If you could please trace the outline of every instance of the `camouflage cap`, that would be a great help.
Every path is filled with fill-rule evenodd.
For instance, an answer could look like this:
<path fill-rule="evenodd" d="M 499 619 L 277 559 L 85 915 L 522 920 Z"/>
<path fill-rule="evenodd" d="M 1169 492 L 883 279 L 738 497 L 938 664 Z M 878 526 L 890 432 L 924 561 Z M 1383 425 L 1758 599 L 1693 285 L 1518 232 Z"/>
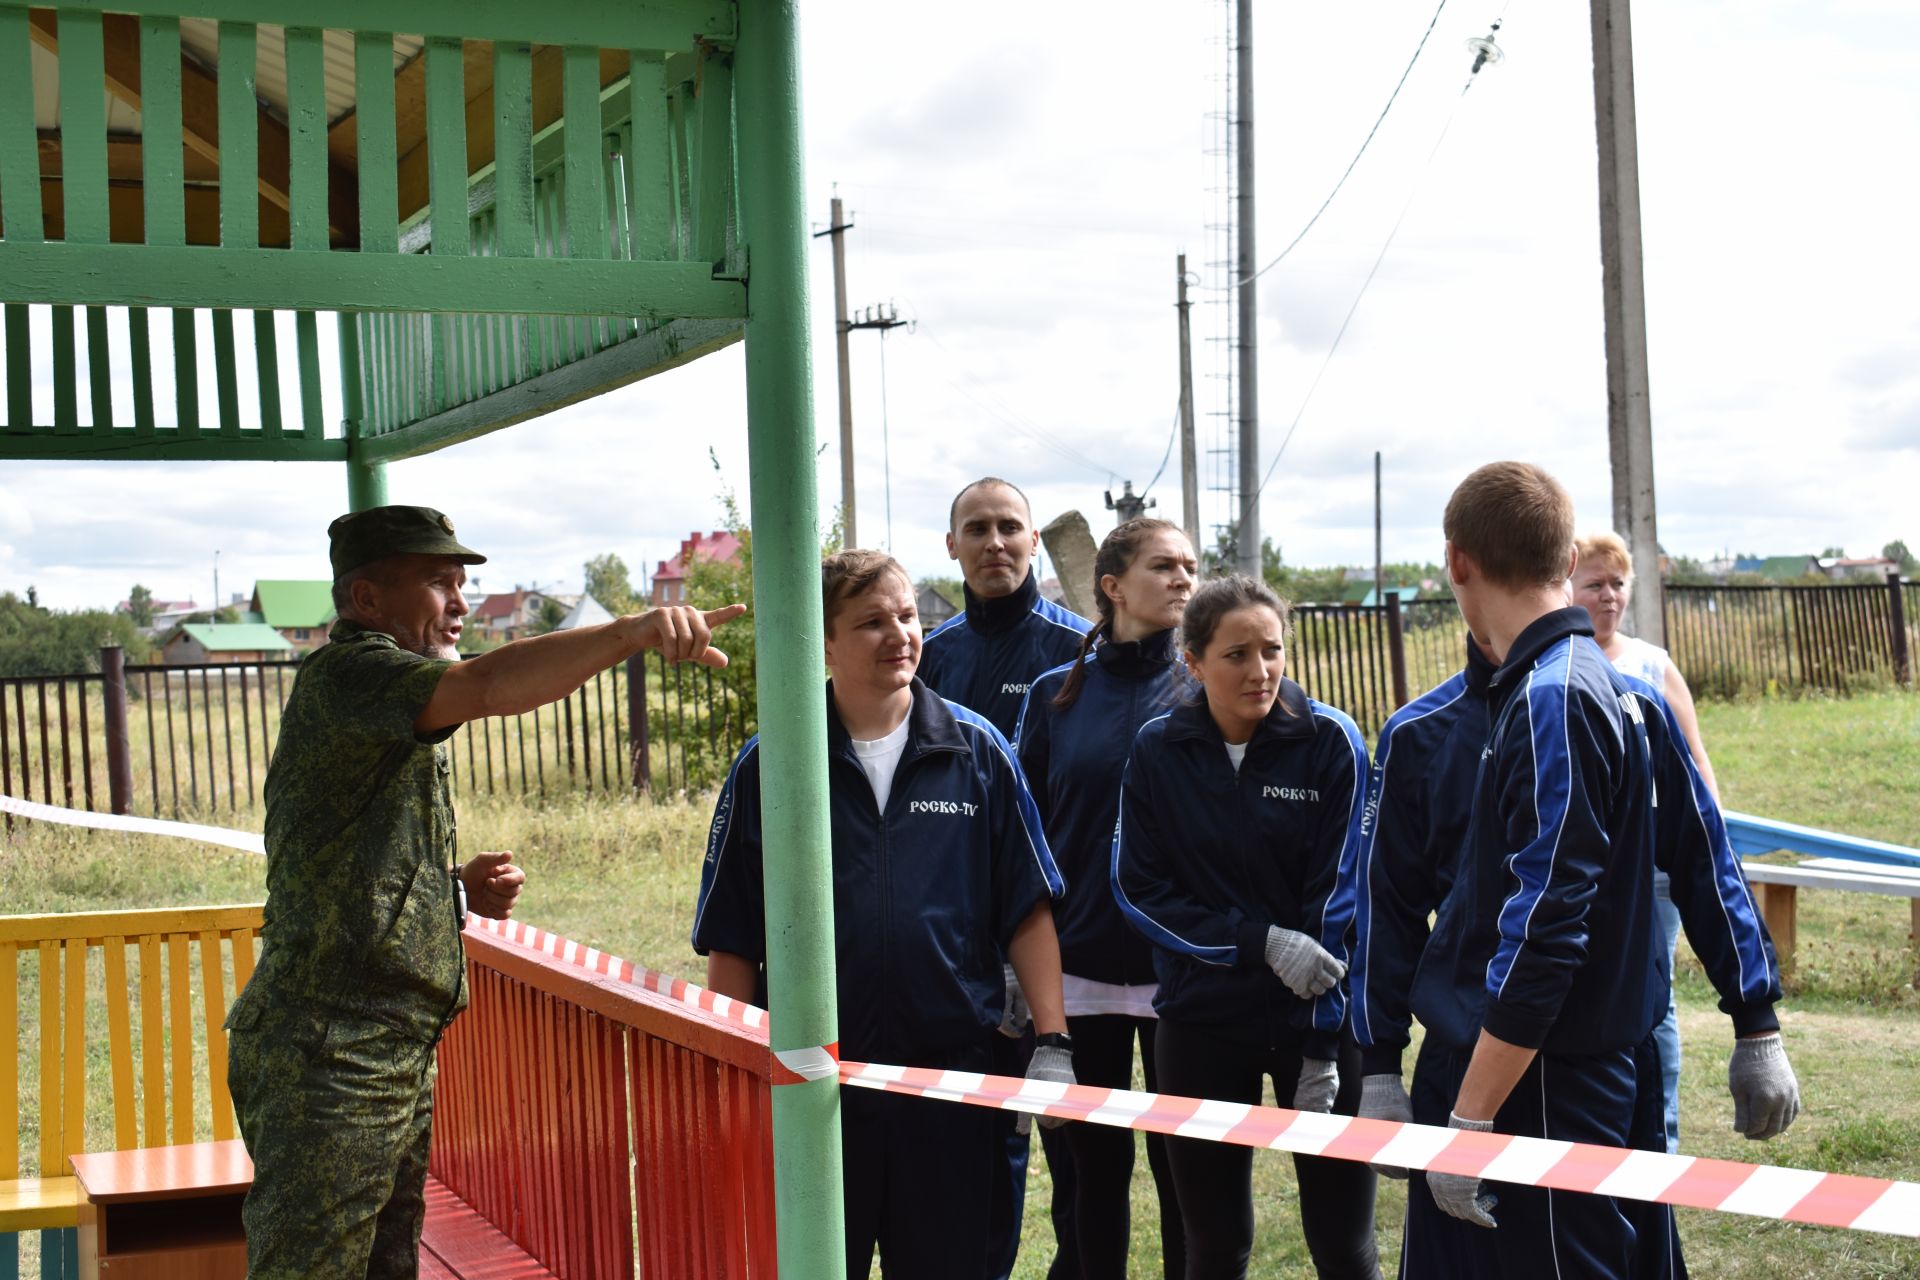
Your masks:
<path fill-rule="evenodd" d="M 343 515 L 329 524 L 330 557 L 335 580 L 374 561 L 403 553 L 453 557 L 465 564 L 485 564 L 486 558 L 456 540 L 452 521 L 443 512 L 423 506 L 389 505 Z"/>

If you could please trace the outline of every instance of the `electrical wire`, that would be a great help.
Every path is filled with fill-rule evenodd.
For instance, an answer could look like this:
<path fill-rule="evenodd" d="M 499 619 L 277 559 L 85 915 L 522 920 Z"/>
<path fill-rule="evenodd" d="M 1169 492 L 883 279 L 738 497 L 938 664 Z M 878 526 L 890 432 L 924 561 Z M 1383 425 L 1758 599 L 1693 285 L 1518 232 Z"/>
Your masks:
<path fill-rule="evenodd" d="M 1179 401 L 1177 398 L 1174 413 L 1173 423 L 1165 452 L 1157 470 L 1139 495 L 1143 500 L 1164 473 L 1170 459 L 1173 445 L 1178 436 L 1181 410 Z"/>
<path fill-rule="evenodd" d="M 1019 434 L 1025 435 L 1063 460 L 1106 478 L 1110 483 L 1114 474 L 1110 468 L 1091 459 L 1023 417 L 1003 402 L 988 403 L 953 379 L 945 378 L 949 385 L 970 401 Z M 924 336 L 952 360 L 957 374 L 969 382 L 974 381 L 961 364 L 959 357 L 925 326 L 925 321 L 915 318 L 915 333 Z M 982 395 L 991 397 L 992 393 L 978 383 L 974 383 Z"/>
<path fill-rule="evenodd" d="M 1412 56 L 1389 97 L 1355 155 L 1322 203 L 1296 235 L 1276 257 L 1250 275 L 1236 280 L 1229 286 L 1209 286 L 1216 290 L 1242 287 L 1257 280 L 1278 265 L 1298 246 L 1330 205 L 1354 170 L 1389 113 L 1423 51 L 1448 1 L 1440 0 Z"/>
<path fill-rule="evenodd" d="M 884 328 L 880 330 L 880 375 L 882 410 L 883 444 L 883 465 L 886 529 L 886 551 L 892 554 L 891 495 L 890 446 L 886 364 L 886 341 L 888 330 Z"/>

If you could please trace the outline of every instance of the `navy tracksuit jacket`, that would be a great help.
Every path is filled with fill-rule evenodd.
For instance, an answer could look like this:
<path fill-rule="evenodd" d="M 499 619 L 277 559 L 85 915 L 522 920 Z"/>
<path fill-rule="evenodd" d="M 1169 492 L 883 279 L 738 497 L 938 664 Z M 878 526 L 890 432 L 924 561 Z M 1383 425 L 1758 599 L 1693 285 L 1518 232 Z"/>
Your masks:
<path fill-rule="evenodd" d="M 1305 933 L 1344 963 L 1352 914 L 1351 863 L 1358 857 L 1369 767 L 1364 741 L 1347 715 L 1308 697 L 1295 682 L 1283 678 L 1279 696 L 1251 739 L 1237 774 L 1204 698 L 1194 697 L 1141 728 L 1126 769 L 1111 864 L 1113 891 L 1128 922 L 1152 943 L 1159 986 L 1154 1008 L 1163 1019 L 1205 1026 L 1227 1039 L 1265 1047 L 1298 1046 L 1307 1057 L 1334 1060 L 1345 1012 L 1343 987 L 1307 1001 L 1297 999 L 1264 961 L 1267 932 L 1272 924 Z"/>
<path fill-rule="evenodd" d="M 982 718 L 937 696 L 916 680 L 907 743 L 883 814 L 828 696 L 829 770 L 840 1044 L 849 1059 L 910 1065 L 950 1065 L 955 1057 L 986 1052 L 1003 1013 L 1003 950 L 1036 904 L 1059 895 L 1064 887 L 1044 838 L 1037 812 L 1005 738 Z M 758 962 L 766 956 L 758 740 L 757 736 L 741 750 L 716 803 L 692 938 L 697 952 L 726 951 Z"/>
<path fill-rule="evenodd" d="M 1106 641 L 1084 659 L 1059 666 L 1035 679 L 1022 708 L 1013 742 L 1048 834 L 1049 845 L 1071 888 L 1054 910 L 1064 973 L 1117 986 L 1154 983 L 1153 946 L 1126 922 L 1112 893 L 1108 869 L 1119 806 L 1121 777 L 1136 734 L 1145 722 L 1170 710 L 1194 685 L 1176 659 L 1174 633 L 1170 629 L 1133 642 Z M 1062 711 L 1053 703 L 1076 664 L 1084 668 L 1084 678 L 1073 706 Z"/>
<path fill-rule="evenodd" d="M 1094 625 L 1073 612 L 1042 597 L 1032 570 L 1020 588 L 1010 596 L 986 600 L 965 589 L 965 610 L 925 635 L 919 676 L 933 691 L 982 715 L 1007 737 L 1014 737 L 1021 707 L 1032 681 L 1042 673 L 1078 657 L 1084 636 Z"/>

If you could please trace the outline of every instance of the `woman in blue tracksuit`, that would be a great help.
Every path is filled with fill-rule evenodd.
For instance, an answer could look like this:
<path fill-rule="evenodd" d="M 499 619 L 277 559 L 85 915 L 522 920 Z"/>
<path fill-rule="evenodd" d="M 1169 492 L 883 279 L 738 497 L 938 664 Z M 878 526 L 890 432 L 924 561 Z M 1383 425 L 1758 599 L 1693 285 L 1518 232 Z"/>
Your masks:
<path fill-rule="evenodd" d="M 1342 875 L 1359 851 L 1369 768 L 1364 742 L 1346 714 L 1315 701 L 1284 675 L 1288 607 L 1262 583 L 1238 576 L 1209 581 L 1191 597 L 1183 618 L 1184 660 L 1203 691 L 1140 729 L 1125 773 L 1111 865 L 1113 891 L 1124 916 L 1155 946 L 1158 1086 L 1167 1093 L 1253 1104 L 1270 1076 L 1283 1105 L 1354 1115 L 1361 1089 L 1357 1052 L 1343 1031 L 1346 940 L 1354 903 Z M 1253 1235 L 1250 1148 L 1177 1137 L 1169 1142 L 1171 1168 L 1184 1228 L 1189 1278 L 1245 1277 Z M 1304 1236 L 1320 1277 L 1378 1277 L 1373 1221 L 1374 1174 L 1359 1163 L 1296 1155 Z"/>
<path fill-rule="evenodd" d="M 1194 586 L 1198 563 L 1181 528 L 1159 519 L 1137 519 L 1120 524 L 1102 542 L 1094 564 L 1098 620 L 1075 659 L 1036 678 L 1021 707 L 1014 744 L 1042 817 L 1046 838 L 1069 888 L 1054 909 L 1062 956 L 1064 998 L 1078 1081 L 1087 1084 L 1131 1089 L 1137 1038 L 1149 1091 L 1156 1088 L 1153 948 L 1124 921 L 1112 894 L 1107 873 L 1126 757 L 1141 724 L 1169 709 L 1191 685 L 1176 660 L 1174 631 Z M 1078 1175 L 1072 1203 L 1081 1271 L 1084 1280 L 1125 1279 L 1130 1231 L 1130 1186 L 1135 1147 L 1131 1131 L 1090 1124 L 1070 1124 L 1064 1130 Z M 1147 1135 L 1148 1159 L 1160 1197 L 1162 1265 L 1169 1280 L 1185 1274 L 1180 1224 L 1162 1135 Z"/>

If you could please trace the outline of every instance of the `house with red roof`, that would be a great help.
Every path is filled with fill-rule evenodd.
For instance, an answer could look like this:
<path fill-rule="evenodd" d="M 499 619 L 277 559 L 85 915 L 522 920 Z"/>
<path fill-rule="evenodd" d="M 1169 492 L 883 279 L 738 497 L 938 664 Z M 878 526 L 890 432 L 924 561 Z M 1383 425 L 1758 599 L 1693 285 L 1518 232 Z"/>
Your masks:
<path fill-rule="evenodd" d="M 686 571 L 698 558 L 724 564 L 737 562 L 743 549 L 740 540 L 733 534 L 723 530 L 706 534 L 696 531 L 681 543 L 679 552 L 673 559 L 660 561 L 652 579 L 650 602 L 655 606 L 686 603 Z"/>

